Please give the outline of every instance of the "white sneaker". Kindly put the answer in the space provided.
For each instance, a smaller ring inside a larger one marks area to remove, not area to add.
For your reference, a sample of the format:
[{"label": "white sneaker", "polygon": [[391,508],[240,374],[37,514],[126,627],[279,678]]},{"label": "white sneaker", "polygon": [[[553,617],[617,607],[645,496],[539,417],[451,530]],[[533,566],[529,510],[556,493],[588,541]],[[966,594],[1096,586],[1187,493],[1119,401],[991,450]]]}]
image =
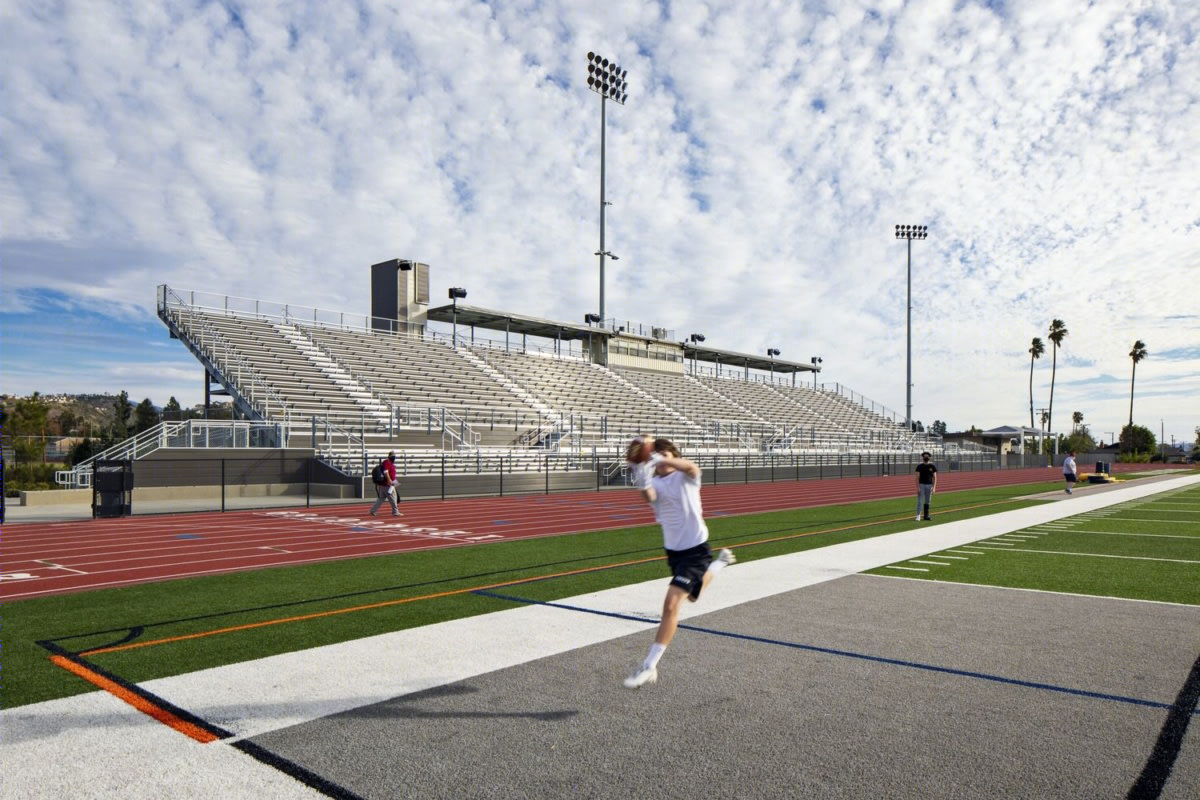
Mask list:
[{"label": "white sneaker", "polygon": [[643,666],[638,667],[633,674],[624,680],[624,687],[631,689],[637,689],[648,683],[655,683],[657,679],[657,672],[656,668]]},{"label": "white sneaker", "polygon": [[727,566],[736,563],[736,557],[729,548],[719,550],[716,560],[723,562]]},{"label": "white sneaker", "polygon": [[915,521],[921,521],[922,519],[923,518],[919,515],[918,514],[915,518]]}]

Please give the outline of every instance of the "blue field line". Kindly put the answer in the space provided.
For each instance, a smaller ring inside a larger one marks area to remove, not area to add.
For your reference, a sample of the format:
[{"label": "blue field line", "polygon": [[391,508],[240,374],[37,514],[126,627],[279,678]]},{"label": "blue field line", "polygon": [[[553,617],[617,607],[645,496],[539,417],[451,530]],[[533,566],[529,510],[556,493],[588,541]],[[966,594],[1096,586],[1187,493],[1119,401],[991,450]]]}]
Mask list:
[{"label": "blue field line", "polygon": [[[830,648],[719,630],[680,623],[678,628],[719,636],[871,662],[915,669],[1064,694],[1158,709],[1172,709],[1173,704],[1031,681],[972,671]],[[558,602],[537,600],[502,594],[486,590],[480,590],[472,593],[482,596],[531,605],[539,605],[650,624],[657,624],[658,620],[623,613],[602,611]],[[1192,712],[1192,716],[1200,716],[1200,707]]]}]

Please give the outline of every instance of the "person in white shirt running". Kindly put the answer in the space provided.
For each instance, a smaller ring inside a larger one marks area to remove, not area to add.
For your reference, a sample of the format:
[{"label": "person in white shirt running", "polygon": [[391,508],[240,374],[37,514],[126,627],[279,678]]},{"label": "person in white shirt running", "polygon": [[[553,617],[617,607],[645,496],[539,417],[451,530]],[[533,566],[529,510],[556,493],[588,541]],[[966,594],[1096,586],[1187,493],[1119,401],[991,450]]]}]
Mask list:
[{"label": "person in white shirt running", "polygon": [[[668,439],[659,438],[652,441],[652,453],[646,463],[638,464],[640,492],[651,506],[662,529],[664,544],[672,577],[668,587],[657,635],[645,659],[624,682],[625,687],[635,689],[657,680],[657,664],[671,641],[677,628],[681,604],[684,598],[694,602],[719,571],[737,560],[729,549],[722,549],[714,560],[707,542],[709,533],[704,520],[700,496],[701,470],[695,463],[682,457],[676,446]],[[626,452],[627,460],[635,461],[650,439],[642,436],[633,440]]]}]

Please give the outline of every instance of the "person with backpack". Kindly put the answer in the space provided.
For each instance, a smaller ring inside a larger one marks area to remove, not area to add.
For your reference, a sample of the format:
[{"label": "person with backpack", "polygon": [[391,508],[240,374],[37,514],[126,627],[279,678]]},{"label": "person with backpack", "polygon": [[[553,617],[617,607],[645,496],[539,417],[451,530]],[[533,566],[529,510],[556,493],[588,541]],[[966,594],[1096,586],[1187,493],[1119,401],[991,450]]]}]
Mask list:
[{"label": "person with backpack", "polygon": [[370,516],[375,516],[385,499],[391,504],[393,516],[400,516],[397,502],[398,498],[395,462],[396,453],[393,451],[372,470],[372,480],[377,494],[377,498],[370,511]]}]

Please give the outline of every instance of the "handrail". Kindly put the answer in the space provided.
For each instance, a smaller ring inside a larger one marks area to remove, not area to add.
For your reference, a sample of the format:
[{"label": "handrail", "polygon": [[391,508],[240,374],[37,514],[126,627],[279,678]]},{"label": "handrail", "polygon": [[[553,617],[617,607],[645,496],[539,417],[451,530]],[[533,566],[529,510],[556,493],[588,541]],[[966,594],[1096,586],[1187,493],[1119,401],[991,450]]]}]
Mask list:
[{"label": "handrail", "polygon": [[[187,303],[165,284],[159,287],[159,313],[171,315],[177,327],[183,330],[184,314],[177,309],[186,309],[189,316],[194,315],[194,320],[188,320],[199,325],[201,333],[208,336],[210,342],[206,344],[203,338],[196,339],[192,330],[185,331],[193,340],[194,346],[207,356],[214,366],[219,366],[216,361],[218,355],[212,341],[221,346],[221,356],[237,367],[237,381],[241,382],[244,368],[250,391],[248,395],[238,386],[238,396],[265,421],[271,417],[271,398],[275,400],[284,419],[285,433],[290,427],[290,410],[287,405],[269,385],[259,379],[257,373],[233,345],[225,341],[224,337],[195,309]],[[263,405],[256,395],[255,390],[259,385],[267,400]],[[230,377],[227,363],[221,371],[223,376]],[[170,303],[171,296],[177,300],[178,308],[173,308]]]},{"label": "handrail", "polygon": [[[136,434],[74,465],[68,470],[55,471],[55,483],[72,488],[83,488],[90,485],[92,467],[97,460],[138,460],[160,449],[178,447],[194,448],[217,447],[252,447],[253,432],[256,428],[269,430],[273,445],[281,441],[282,433],[280,424],[267,422],[259,423],[229,420],[188,419],[161,422],[157,425]],[[213,431],[228,431],[228,435],[212,436]]]}]

